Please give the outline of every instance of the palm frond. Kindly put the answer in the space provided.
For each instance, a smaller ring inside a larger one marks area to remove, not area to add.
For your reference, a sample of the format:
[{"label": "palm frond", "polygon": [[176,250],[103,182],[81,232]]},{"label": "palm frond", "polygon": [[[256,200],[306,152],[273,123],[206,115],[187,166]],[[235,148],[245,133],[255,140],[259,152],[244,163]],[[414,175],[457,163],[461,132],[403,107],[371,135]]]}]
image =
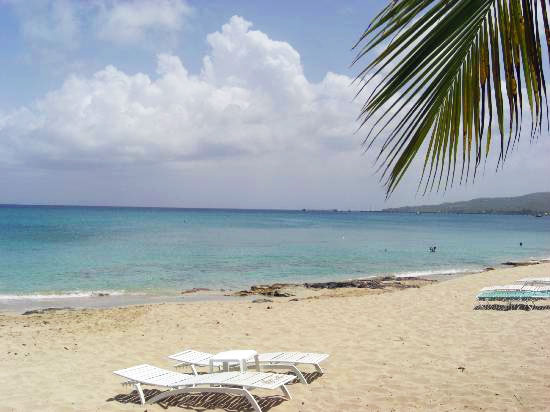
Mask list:
[{"label": "palm frond", "polygon": [[373,20],[354,47],[358,52],[353,64],[368,58],[380,47],[385,48],[369,62],[356,78],[361,81],[360,95],[372,86],[359,116],[360,126],[369,129],[364,142],[368,151],[382,138],[377,157],[379,168],[388,196],[394,191],[421,150],[425,148],[424,162],[419,187],[425,191],[445,189],[457,179],[462,183],[475,178],[479,167],[494,145],[498,145],[499,154],[496,167],[501,166],[522,135],[522,114],[525,106],[531,113],[531,140],[540,134],[544,115],[548,116],[541,39],[543,33],[550,56],[550,31],[546,0],[399,0],[388,4]]}]

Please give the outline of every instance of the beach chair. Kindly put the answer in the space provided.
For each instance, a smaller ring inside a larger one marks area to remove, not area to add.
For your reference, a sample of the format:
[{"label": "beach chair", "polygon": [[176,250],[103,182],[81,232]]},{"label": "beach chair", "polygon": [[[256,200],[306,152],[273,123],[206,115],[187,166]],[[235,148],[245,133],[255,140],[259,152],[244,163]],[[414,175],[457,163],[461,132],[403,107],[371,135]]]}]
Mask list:
[{"label": "beach chair", "polygon": [[510,306],[513,301],[530,302],[530,307],[533,308],[536,306],[536,301],[545,300],[550,300],[550,284],[539,284],[539,285],[524,283],[517,283],[515,284],[485,287],[484,286],[476,296],[477,301],[499,301],[508,302]]},{"label": "beach chair", "polygon": [[532,277],[530,278],[526,278],[520,279],[515,282],[529,285],[550,285],[550,277]]},{"label": "beach chair", "polygon": [[[209,374],[193,375],[170,371],[146,364],[115,371],[113,373],[128,380],[122,385],[134,385],[139,394],[142,405],[155,403],[166,398],[185,393],[224,393],[244,396],[256,412],[261,412],[261,408],[249,391],[253,389],[266,389],[270,390],[281,389],[285,398],[290,400],[291,396],[285,385],[295,379],[291,375],[271,373],[253,372],[225,372]],[[146,401],[141,384],[167,388],[169,389]]]},{"label": "beach chair", "polygon": [[[282,369],[289,370],[296,375],[300,382],[307,384],[307,381],[302,373],[297,367],[299,365],[309,365],[314,367],[318,373],[322,374],[324,373],[320,365],[329,355],[320,353],[288,352],[274,352],[272,353],[262,353],[258,355],[258,358],[260,366],[267,366],[271,369]],[[190,366],[194,374],[197,374],[196,367],[204,367],[209,366],[210,358],[216,355],[209,353],[196,351],[190,349],[168,356],[171,359],[177,361],[176,367],[185,366]],[[246,365],[255,365],[255,359],[250,359]],[[222,365],[216,364],[220,369]]]},{"label": "beach chair", "polygon": [[518,284],[501,285],[491,286],[485,287],[480,290],[480,295],[484,292],[503,291],[517,291],[522,289],[525,285],[521,283],[516,283]]},{"label": "beach chair", "polygon": [[481,289],[477,296],[478,298],[490,297],[494,295],[495,297],[502,296],[521,296],[528,297],[532,294],[540,294],[541,298],[544,298],[550,290],[550,283],[546,284],[540,283],[539,284],[530,282],[520,283],[522,280],[515,284],[495,286],[485,287]]}]

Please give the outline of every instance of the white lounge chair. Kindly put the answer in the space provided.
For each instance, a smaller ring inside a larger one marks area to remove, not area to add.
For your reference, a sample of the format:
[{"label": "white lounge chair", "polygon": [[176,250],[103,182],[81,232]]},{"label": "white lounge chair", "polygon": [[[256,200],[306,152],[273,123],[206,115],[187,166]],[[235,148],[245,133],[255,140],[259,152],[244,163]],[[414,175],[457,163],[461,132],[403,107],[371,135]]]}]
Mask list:
[{"label": "white lounge chair", "polygon": [[516,282],[520,283],[532,285],[550,285],[550,277],[532,277],[530,278],[526,278],[520,279]]},{"label": "white lounge chair", "polygon": [[520,290],[526,285],[522,284],[510,284],[506,285],[502,285],[483,287],[480,291],[480,292],[501,291],[515,291]]},{"label": "white lounge chair", "polygon": [[[146,403],[153,404],[165,398],[184,393],[195,393],[199,392],[212,393],[225,393],[243,396],[247,399],[256,412],[261,412],[261,409],[254,397],[250,394],[249,390],[258,388],[271,390],[280,388],[287,399],[292,399],[285,385],[294,379],[292,375],[256,372],[227,372],[198,375],[184,374],[163,369],[146,364],[142,364],[125,369],[114,371],[113,373],[128,380],[125,384],[134,385],[138,391],[142,405]],[[170,388],[146,401],[141,384]]]},{"label": "white lounge chair", "polygon": [[[309,365],[314,366],[317,371],[321,374],[323,373],[320,363],[330,356],[328,354],[316,353],[292,352],[275,352],[271,353],[262,353],[258,355],[260,366],[269,366],[270,369],[284,369],[292,371],[302,383],[307,384],[307,381],[300,370],[297,367],[297,365]],[[167,357],[178,362],[175,366],[190,366],[196,376],[197,374],[196,366],[203,367],[209,366],[210,358],[216,355],[209,353],[201,352],[193,350],[186,350]],[[246,363],[250,365],[255,365],[255,360],[252,359]]]},{"label": "white lounge chair", "polygon": [[546,291],[550,290],[550,283],[534,283],[536,282],[529,283],[521,283],[505,285],[501,285],[485,287],[480,290],[480,293],[484,292],[507,291]]}]

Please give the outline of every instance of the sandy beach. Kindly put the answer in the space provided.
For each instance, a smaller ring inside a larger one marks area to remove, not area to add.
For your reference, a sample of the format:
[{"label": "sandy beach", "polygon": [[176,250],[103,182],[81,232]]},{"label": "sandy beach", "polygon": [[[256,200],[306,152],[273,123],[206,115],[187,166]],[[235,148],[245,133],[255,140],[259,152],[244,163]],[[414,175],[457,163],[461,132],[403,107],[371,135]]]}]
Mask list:
[{"label": "sandy beach", "polygon": [[446,410],[530,411],[550,410],[550,310],[522,311],[473,310],[475,293],[483,286],[508,283],[525,276],[549,276],[550,263],[490,271],[456,278],[422,287],[379,293],[360,293],[356,290],[332,290],[314,298],[292,301],[288,298],[274,298],[272,303],[214,301],[142,305],[126,307],[59,311],[25,316],[7,313],[0,314],[0,376],[2,399],[0,411],[81,411],[248,410],[247,402],[224,395],[206,396],[180,396],[168,404],[140,406],[133,388],[120,386],[122,379],[112,374],[113,370],[145,362],[170,369],[173,364],[166,356],[188,348],[213,352],[238,348],[252,348],[262,352],[281,350],[326,352],[332,356],[323,364],[326,373],[322,377],[310,373],[311,385],[289,384],[293,400],[287,401],[279,397],[279,392],[254,392],[263,408],[274,412],[297,411],[371,411]]}]

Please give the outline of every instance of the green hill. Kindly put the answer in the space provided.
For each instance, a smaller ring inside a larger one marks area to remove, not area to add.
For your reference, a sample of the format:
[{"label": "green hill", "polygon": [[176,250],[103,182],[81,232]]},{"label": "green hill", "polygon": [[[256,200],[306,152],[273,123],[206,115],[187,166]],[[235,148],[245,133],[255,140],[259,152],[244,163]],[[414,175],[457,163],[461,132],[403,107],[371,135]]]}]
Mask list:
[{"label": "green hill", "polygon": [[441,203],[437,205],[407,206],[403,207],[383,209],[386,212],[434,213],[477,213],[522,214],[550,214],[550,192],[541,192],[514,197],[488,198],[479,198],[466,201]]}]

